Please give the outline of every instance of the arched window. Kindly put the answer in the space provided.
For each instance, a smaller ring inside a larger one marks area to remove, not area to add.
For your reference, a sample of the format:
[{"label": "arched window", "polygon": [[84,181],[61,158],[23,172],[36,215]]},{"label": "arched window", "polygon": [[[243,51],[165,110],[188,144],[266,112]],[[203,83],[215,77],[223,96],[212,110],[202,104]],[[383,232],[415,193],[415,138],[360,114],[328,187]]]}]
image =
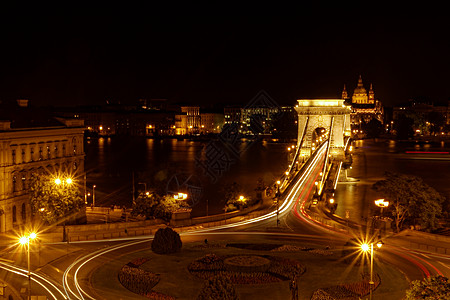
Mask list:
[{"label": "arched window", "polygon": [[13,174],[12,179],[12,192],[16,192],[17,186],[17,178],[16,174]]},{"label": "arched window", "polygon": [[24,223],[26,220],[26,206],[23,202],[21,210],[22,220]]},{"label": "arched window", "polygon": [[26,174],[27,173],[23,172],[21,174],[22,186],[22,190],[26,190],[27,189]]},{"label": "arched window", "polygon": [[14,205],[12,209],[12,219],[13,223],[16,223],[17,222],[16,211],[16,206]]}]

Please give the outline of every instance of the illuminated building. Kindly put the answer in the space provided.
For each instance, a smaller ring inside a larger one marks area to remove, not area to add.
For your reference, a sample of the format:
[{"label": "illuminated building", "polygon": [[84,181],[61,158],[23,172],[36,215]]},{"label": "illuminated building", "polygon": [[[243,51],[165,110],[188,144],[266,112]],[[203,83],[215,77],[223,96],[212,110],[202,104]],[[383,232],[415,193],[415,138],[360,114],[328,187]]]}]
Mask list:
[{"label": "illuminated building", "polygon": [[28,190],[32,173],[41,174],[47,172],[66,172],[74,176],[84,174],[84,158],[83,139],[84,125],[82,120],[55,118],[43,111],[38,111],[28,106],[28,101],[22,99],[15,104],[1,104],[0,111],[0,232],[16,229],[30,221],[31,217],[31,211]]},{"label": "illuminated building", "polygon": [[[373,85],[371,84],[368,93],[365,88],[362,81],[362,77],[359,76],[358,82],[356,87],[351,98],[351,103],[352,111],[350,117],[352,128],[354,130],[360,130],[363,123],[369,123],[373,118],[383,123],[384,114],[384,110],[381,101],[375,99],[375,94],[373,89]],[[350,103],[350,98],[345,85],[342,92],[342,99]]]}]

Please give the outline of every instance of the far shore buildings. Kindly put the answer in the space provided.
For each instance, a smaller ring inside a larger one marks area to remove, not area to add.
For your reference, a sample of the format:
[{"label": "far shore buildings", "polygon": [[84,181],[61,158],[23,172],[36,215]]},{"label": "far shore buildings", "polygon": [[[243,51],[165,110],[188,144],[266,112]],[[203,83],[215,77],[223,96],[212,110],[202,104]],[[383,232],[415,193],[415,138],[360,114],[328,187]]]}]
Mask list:
[{"label": "far shore buildings", "polygon": [[[369,123],[373,119],[380,121],[383,125],[384,119],[384,110],[381,101],[377,100],[375,97],[374,89],[371,83],[368,93],[362,82],[362,78],[363,77],[359,76],[358,82],[356,87],[353,92],[351,99],[351,104],[352,110],[350,118],[351,120],[351,126],[354,133],[361,128],[361,123]],[[348,93],[345,84],[342,93],[342,98],[348,102],[350,102],[350,97]]]},{"label": "far shore buildings", "polygon": [[32,215],[29,198],[29,181],[33,173],[38,174],[51,173],[67,174],[80,181],[82,187],[84,171],[84,161],[83,136],[85,128],[82,120],[58,118],[54,118],[46,112],[32,108],[28,104],[28,100],[18,100],[17,103],[0,103],[0,233],[12,230],[18,230],[32,220]]}]

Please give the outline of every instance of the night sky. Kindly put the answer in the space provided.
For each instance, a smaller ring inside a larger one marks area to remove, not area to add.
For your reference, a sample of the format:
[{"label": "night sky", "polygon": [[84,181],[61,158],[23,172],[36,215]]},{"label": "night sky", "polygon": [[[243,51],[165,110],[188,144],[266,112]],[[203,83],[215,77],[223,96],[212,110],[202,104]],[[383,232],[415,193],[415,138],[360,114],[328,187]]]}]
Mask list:
[{"label": "night sky", "polygon": [[376,97],[386,105],[395,105],[413,98],[445,103],[450,97],[450,22],[438,12],[445,12],[444,8],[402,7],[376,7],[336,4],[332,6],[277,7],[207,6],[178,6],[175,2],[165,6],[87,7],[3,7],[0,12],[1,54],[0,77],[0,100],[28,99],[35,105],[103,104],[106,100],[133,103],[140,98],[161,98],[204,105],[215,103],[246,103],[261,90],[265,90],[277,103],[293,105],[298,98],[339,98],[344,82],[351,93],[361,73],[366,89],[373,82]]}]

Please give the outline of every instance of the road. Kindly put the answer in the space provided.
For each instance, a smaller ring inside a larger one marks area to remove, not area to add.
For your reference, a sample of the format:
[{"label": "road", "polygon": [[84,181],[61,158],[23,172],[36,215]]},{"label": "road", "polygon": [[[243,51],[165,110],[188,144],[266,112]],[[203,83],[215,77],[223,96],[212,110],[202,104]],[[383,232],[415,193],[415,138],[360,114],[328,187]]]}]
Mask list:
[{"label": "road", "polygon": [[[284,193],[278,211],[281,224],[277,226],[277,210],[255,218],[211,228],[200,229],[181,233],[183,242],[201,241],[206,237],[211,240],[243,240],[256,236],[269,240],[291,240],[301,242],[312,242],[337,249],[341,249],[346,242],[352,238],[362,241],[369,241],[373,239],[363,230],[355,230],[336,225],[329,221],[325,222],[319,218],[320,210],[313,214],[307,208],[315,188],[314,184],[323,168],[325,149],[321,148],[316,155],[305,168],[305,172],[299,174]],[[139,238],[121,239],[66,244],[58,243],[46,246],[46,254],[40,254],[48,257],[49,263],[32,275],[33,280],[41,281],[40,288],[36,285],[39,293],[44,293],[51,299],[102,299],[105,291],[97,290],[91,286],[88,279],[91,272],[107,261],[114,260],[116,257],[137,251],[149,246],[152,236],[144,236]],[[443,255],[433,255],[385,244],[376,254],[376,260],[382,263],[387,263],[396,267],[410,280],[422,279],[427,276],[439,274],[450,277],[449,261],[450,257]],[[26,286],[26,271],[22,268],[18,270],[13,262],[1,262],[0,267],[5,270],[9,270],[10,274],[7,278],[16,286]]]}]

